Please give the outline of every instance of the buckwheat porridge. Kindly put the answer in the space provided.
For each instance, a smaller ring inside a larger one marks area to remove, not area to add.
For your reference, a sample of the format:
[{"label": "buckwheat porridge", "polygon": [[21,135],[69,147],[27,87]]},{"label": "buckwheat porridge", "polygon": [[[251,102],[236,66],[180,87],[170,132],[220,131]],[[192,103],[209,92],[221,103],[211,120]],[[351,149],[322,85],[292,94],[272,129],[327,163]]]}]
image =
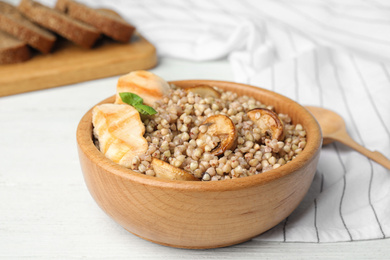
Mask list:
[{"label": "buckwheat porridge", "polygon": [[276,114],[273,107],[267,104],[263,104],[251,97],[245,96],[239,96],[235,93],[210,86],[198,86],[188,89],[182,89],[170,84],[169,91],[151,105],[157,113],[153,115],[142,115],[141,117],[144,127],[144,137],[147,143],[144,147],[142,152],[132,157],[130,162],[126,166],[135,171],[151,176],[156,176],[153,160],[158,159],[184,171],[199,180],[206,181],[214,181],[239,178],[259,174],[280,167],[294,159],[304,148],[306,144],[306,132],[300,124],[294,125],[287,114]]}]

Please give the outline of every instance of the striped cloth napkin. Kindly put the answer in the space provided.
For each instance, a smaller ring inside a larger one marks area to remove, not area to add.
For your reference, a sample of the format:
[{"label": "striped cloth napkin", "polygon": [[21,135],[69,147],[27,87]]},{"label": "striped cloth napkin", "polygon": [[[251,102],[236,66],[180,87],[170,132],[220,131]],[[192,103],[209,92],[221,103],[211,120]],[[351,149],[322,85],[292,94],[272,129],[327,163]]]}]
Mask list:
[{"label": "striped cloth napkin", "polygon": [[[233,0],[229,1],[215,0],[202,1],[160,0],[133,0],[129,1],[79,0],[93,7],[107,7],[115,10],[131,23],[156,46],[160,56],[200,61],[228,58],[236,81],[262,87],[282,94],[304,105],[314,105],[331,109],[342,115],[346,122],[348,132],[359,143],[371,150],[377,150],[390,158],[390,2],[383,0],[368,1],[362,0]],[[390,171],[338,142],[324,146],[313,183],[307,195],[295,212],[277,226],[254,239],[266,241],[306,242],[336,242],[386,238],[390,236]],[[53,2],[46,0],[47,5]]]}]

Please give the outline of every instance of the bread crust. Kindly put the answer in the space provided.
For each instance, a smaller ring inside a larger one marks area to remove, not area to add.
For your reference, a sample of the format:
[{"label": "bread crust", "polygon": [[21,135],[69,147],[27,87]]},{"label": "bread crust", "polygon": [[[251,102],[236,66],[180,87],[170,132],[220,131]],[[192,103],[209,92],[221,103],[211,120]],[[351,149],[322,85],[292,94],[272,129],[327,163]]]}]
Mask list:
[{"label": "bread crust", "polygon": [[67,14],[71,17],[77,20],[81,21],[94,27],[100,31],[107,36],[115,40],[126,43],[130,40],[135,30],[135,27],[126,22],[123,18],[110,12],[98,9],[94,9],[89,7],[85,5],[72,0],[58,0],[56,4],[55,8]]},{"label": "bread crust", "polygon": [[4,31],[18,39],[27,43],[27,44],[43,53],[49,53],[51,50],[56,40],[55,35],[34,24],[22,15],[17,9],[17,8],[7,3],[0,1],[0,30]]},{"label": "bread crust", "polygon": [[10,64],[22,62],[30,59],[31,57],[31,53],[26,43],[17,39],[5,32],[1,31],[0,32],[0,64]]},{"label": "bread crust", "polygon": [[91,48],[99,37],[100,35],[99,31],[93,27],[89,25],[80,22],[69,17],[63,13],[51,8],[47,7],[36,2],[31,0],[22,0],[19,5],[18,8],[26,17],[43,27],[55,32],[60,35],[69,40],[83,47],[87,48]]}]

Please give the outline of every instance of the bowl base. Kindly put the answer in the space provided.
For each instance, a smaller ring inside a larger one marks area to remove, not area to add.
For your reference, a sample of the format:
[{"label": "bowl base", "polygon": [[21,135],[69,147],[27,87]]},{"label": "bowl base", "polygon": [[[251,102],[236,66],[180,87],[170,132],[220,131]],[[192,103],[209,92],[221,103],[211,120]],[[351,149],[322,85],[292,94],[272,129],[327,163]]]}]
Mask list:
[{"label": "bowl base", "polygon": [[235,242],[218,245],[204,246],[191,246],[177,245],[161,242],[150,239],[144,237],[134,233],[125,228],[124,229],[133,235],[150,242],[160,245],[169,247],[185,249],[211,249],[218,248],[227,247],[243,243],[251,240],[253,237],[246,239],[240,240]]}]

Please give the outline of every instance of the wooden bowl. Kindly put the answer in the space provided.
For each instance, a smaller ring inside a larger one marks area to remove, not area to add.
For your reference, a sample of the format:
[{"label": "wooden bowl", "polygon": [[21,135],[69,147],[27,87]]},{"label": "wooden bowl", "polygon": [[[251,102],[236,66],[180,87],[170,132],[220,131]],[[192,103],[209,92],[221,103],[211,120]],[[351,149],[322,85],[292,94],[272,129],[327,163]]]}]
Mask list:
[{"label": "wooden bowl", "polygon": [[[91,110],[87,112],[80,122],[77,131],[79,157],[86,184],[92,196],[100,207],[113,219],[128,231],[144,239],[163,245],[184,248],[212,248],[228,246],[246,241],[270,229],[286,218],[299,204],[309,189],[316,170],[322,139],[320,128],[313,116],[301,105],[283,96],[267,90],[247,85],[229,82],[203,80],[173,81],[177,86],[185,88],[201,84],[214,86],[244,95],[252,96],[266,104],[274,105],[277,112],[290,114],[294,124],[301,123],[307,132],[307,144],[302,153],[286,165],[261,174],[237,179],[207,182],[171,181],[136,173],[109,160],[94,146],[92,138]],[[109,103],[114,101],[114,96],[99,103]]]}]

